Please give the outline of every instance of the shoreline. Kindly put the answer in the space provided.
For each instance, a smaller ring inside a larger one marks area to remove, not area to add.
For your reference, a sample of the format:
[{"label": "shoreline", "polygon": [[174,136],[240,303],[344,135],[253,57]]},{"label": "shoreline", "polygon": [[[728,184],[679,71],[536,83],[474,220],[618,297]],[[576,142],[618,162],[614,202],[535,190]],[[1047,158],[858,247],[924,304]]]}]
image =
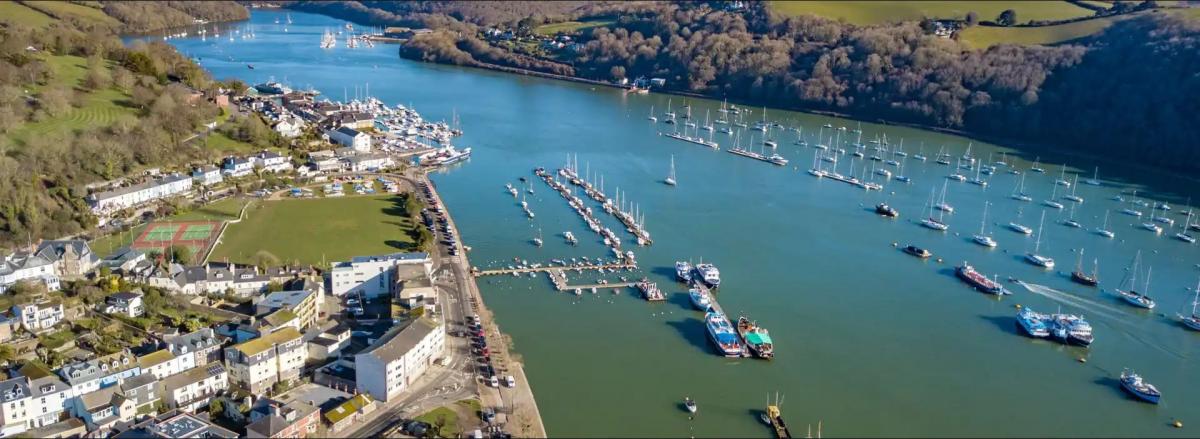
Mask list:
[{"label": "shoreline", "polygon": [[[511,417],[510,422],[514,421],[518,430],[509,430],[516,437],[532,437],[543,438],[548,437],[530,384],[524,371],[524,367],[520,360],[516,359],[512,347],[511,338],[501,332],[492,312],[487,307],[472,271],[467,251],[463,248],[462,255],[451,257],[447,263],[453,267],[453,274],[457,279],[461,297],[460,306],[466,301],[474,306],[483,326],[488,345],[494,349],[494,361],[499,366],[497,371],[513,375],[517,381],[516,387],[511,389],[507,402],[501,386],[494,390],[480,381],[476,382],[479,390],[477,393],[485,407],[506,408],[506,402],[510,409],[506,414]],[[416,180],[427,185],[433,196],[443,208],[449,226],[461,240],[462,235],[450,211],[449,206],[439,193],[435,184],[429,177],[429,169],[416,169]]]}]

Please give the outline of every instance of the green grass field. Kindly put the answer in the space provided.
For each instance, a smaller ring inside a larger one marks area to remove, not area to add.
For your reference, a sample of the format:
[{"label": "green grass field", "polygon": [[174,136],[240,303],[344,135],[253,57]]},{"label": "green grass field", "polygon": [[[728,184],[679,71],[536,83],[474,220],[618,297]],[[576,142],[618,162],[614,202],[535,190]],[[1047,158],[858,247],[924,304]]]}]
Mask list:
[{"label": "green grass field", "polygon": [[17,23],[32,27],[46,27],[55,20],[52,17],[23,5],[10,1],[0,1],[0,21]]},{"label": "green grass field", "polygon": [[254,152],[260,149],[251,144],[233,139],[220,132],[214,131],[206,136],[204,140],[206,148],[221,155],[236,154],[246,154]]},{"label": "green grass field", "polygon": [[247,217],[239,223],[228,225],[225,234],[212,255],[213,261],[228,258],[232,262],[257,263],[262,251],[284,263],[326,264],[355,256],[382,254],[410,249],[414,243],[408,231],[416,227],[404,212],[403,197],[384,195],[383,196],[279,200],[256,203],[247,212]]},{"label": "green grass field", "polygon": [[572,21],[548,24],[536,27],[534,30],[535,33],[543,35],[554,35],[560,32],[565,32],[569,33],[601,26],[607,26],[613,24],[615,20],[592,20],[590,21]]},{"label": "green grass field", "polygon": [[105,26],[115,27],[121,24],[118,20],[107,15],[100,9],[83,5],[61,1],[32,0],[23,2],[25,5],[53,16],[62,17],[72,17],[82,21]]},{"label": "green grass field", "polygon": [[446,407],[439,407],[423,414],[414,419],[436,426],[440,424],[444,425],[438,435],[438,437],[447,438],[454,438],[459,437],[462,429],[458,421],[458,414],[453,410]]},{"label": "green grass field", "polygon": [[[129,97],[120,91],[111,88],[89,92],[80,108],[73,108],[65,114],[36,122],[26,123],[11,130],[7,135],[18,144],[23,144],[30,138],[52,136],[58,133],[74,132],[93,127],[110,125],[122,118],[136,119],[136,111],[125,104]],[[54,72],[54,83],[78,89],[86,73],[87,65],[86,59],[76,56],[63,55],[44,57],[48,67]],[[43,87],[31,87],[31,91],[38,92]]]},{"label": "green grass field", "polygon": [[1015,9],[1019,23],[1031,20],[1059,20],[1092,15],[1093,11],[1062,1],[872,1],[771,1],[771,7],[787,15],[810,14],[835,19],[844,19],[850,23],[860,25],[869,25],[900,21],[919,20],[926,17],[932,18],[961,19],[969,12],[975,12],[981,20],[993,20],[1005,9]]},{"label": "green grass field", "polygon": [[1086,37],[1104,30],[1121,18],[1111,17],[1105,17],[1051,26],[1033,27],[1005,27],[975,26],[960,31],[959,36],[961,41],[974,48],[981,49],[1000,44],[1039,45],[1046,45],[1060,43]]}]

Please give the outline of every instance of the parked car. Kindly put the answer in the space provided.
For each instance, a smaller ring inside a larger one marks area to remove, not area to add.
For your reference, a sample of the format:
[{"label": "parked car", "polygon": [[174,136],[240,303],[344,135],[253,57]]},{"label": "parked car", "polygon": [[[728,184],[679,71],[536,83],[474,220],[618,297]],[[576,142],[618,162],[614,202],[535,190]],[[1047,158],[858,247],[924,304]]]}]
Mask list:
[{"label": "parked car", "polygon": [[516,384],[515,377],[511,375],[509,375],[505,377],[505,386],[510,388],[514,388]]},{"label": "parked car", "polygon": [[494,375],[493,375],[489,377],[489,386],[494,387],[499,387],[499,382],[498,378]]}]

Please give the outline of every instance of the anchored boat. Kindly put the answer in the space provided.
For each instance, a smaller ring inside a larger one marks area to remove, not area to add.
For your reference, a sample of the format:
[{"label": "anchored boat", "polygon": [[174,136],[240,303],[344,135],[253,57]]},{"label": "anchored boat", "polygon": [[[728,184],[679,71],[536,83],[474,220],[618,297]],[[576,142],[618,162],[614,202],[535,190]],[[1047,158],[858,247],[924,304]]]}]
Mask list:
[{"label": "anchored boat", "polygon": [[765,359],[773,359],[773,345],[768,331],[764,328],[760,327],[754,322],[743,316],[739,316],[737,324],[737,329],[739,334],[755,356]]}]

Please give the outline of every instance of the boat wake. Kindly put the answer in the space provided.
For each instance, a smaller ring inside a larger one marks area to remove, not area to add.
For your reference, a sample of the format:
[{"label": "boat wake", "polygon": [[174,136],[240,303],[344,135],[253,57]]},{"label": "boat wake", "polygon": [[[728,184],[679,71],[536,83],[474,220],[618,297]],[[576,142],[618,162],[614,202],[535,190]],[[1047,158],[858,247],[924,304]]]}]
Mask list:
[{"label": "boat wake", "polygon": [[1097,315],[1114,320],[1120,320],[1121,310],[1094,300],[1077,296],[1045,286],[1018,281],[1017,283],[1030,292],[1048,298],[1052,300],[1078,308],[1092,314]]},{"label": "boat wake", "polygon": [[1077,296],[1045,286],[1018,281],[1017,283],[1030,292],[1050,299],[1054,301],[1072,306],[1085,311],[1090,315],[1097,315],[1111,322],[1108,326],[1143,344],[1173,356],[1183,359],[1188,357],[1182,353],[1143,337],[1135,331],[1133,325],[1121,318],[1125,312],[1120,309],[1090,299]]}]

